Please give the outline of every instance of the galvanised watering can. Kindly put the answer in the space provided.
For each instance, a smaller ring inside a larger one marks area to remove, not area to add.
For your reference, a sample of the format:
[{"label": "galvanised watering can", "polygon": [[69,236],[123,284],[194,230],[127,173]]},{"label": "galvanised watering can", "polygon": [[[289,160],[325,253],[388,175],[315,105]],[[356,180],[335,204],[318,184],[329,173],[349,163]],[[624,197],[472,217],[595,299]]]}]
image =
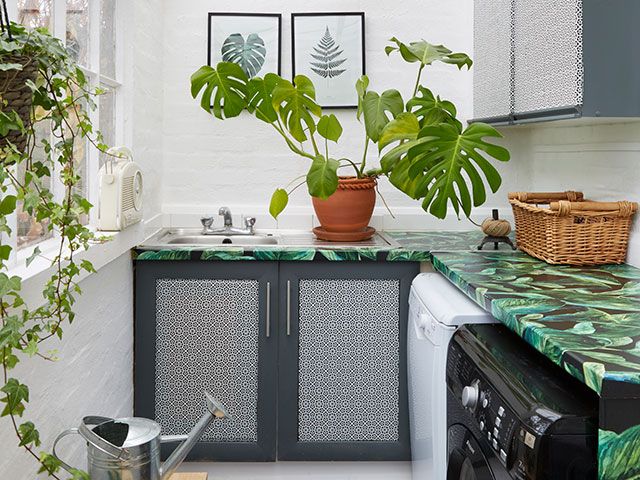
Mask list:
[{"label": "galvanised watering can", "polygon": [[[118,419],[94,416],[85,417],[79,427],[66,430],[57,437],[53,446],[53,454],[68,472],[74,469],[57,456],[56,447],[59,441],[67,435],[77,434],[83,437],[87,443],[88,472],[92,480],[168,480],[198,441],[213,419],[217,418],[222,419],[230,417],[223,405],[205,392],[207,410],[192,429],[188,435],[160,436],[161,426],[151,419],[133,417]],[[160,443],[183,441],[162,465],[160,459]]]}]

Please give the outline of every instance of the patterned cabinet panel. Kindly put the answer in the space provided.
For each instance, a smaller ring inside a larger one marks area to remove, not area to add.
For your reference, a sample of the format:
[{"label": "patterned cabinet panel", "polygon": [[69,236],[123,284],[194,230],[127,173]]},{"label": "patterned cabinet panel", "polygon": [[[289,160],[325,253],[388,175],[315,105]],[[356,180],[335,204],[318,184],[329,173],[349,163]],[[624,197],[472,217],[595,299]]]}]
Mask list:
[{"label": "patterned cabinet panel", "polygon": [[474,87],[474,118],[479,119],[509,116],[512,111],[512,6],[513,0],[474,0],[474,53],[473,57]]},{"label": "patterned cabinet panel", "polygon": [[313,461],[325,460],[340,461],[402,461],[410,459],[406,367],[406,334],[410,283],[419,271],[419,264],[411,262],[344,262],[282,262],[280,270],[280,309],[281,325],[279,339],[278,454],[280,460]]},{"label": "patterned cabinet panel", "polygon": [[299,283],[298,436],[298,442],[394,442],[399,440],[399,359],[400,281],[393,279],[302,279]]},{"label": "patterned cabinet panel", "polygon": [[[189,455],[191,461],[270,461],[276,459],[277,337],[269,330],[277,312],[277,282],[278,266],[275,262],[147,261],[135,263],[135,324],[134,415],[154,419],[161,425],[163,434],[176,435],[188,433],[205,410],[205,390],[226,405],[233,418],[213,421]],[[176,443],[165,443],[160,447],[164,458],[175,448]]]},{"label": "patterned cabinet panel", "polygon": [[259,299],[259,282],[254,280],[188,279],[165,278],[156,280],[155,408],[155,418],[162,426],[163,434],[175,435],[188,433],[203,412],[203,392],[207,390],[227,407],[233,419],[213,422],[201,438],[204,442],[257,442]]},{"label": "patterned cabinet panel", "polygon": [[515,113],[521,113],[583,105],[584,84],[582,0],[515,0],[515,91]]}]

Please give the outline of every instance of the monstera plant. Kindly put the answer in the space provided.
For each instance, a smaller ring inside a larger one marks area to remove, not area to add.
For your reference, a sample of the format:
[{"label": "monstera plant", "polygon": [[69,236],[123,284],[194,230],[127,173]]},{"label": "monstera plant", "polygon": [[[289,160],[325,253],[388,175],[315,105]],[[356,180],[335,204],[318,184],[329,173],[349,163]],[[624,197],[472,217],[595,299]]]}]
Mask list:
[{"label": "monstera plant", "polygon": [[[481,205],[487,200],[487,185],[493,193],[501,186],[501,177],[490,160],[509,161],[510,155],[506,149],[486,139],[501,137],[500,133],[487,124],[475,123],[465,127],[458,118],[455,105],[435,94],[421,82],[425,67],[438,62],[469,69],[473,63],[465,53],[455,53],[442,45],[435,45],[422,40],[405,44],[394,37],[385,50],[387,55],[398,54],[407,62],[416,66],[417,76],[411,97],[406,102],[398,90],[390,89],[379,93],[370,89],[368,76],[360,77],[355,86],[358,97],[357,119],[364,123],[363,147],[358,160],[353,158],[334,158],[330,152],[330,144],[339,141],[343,130],[338,118],[332,114],[324,114],[316,101],[314,84],[305,75],[297,75],[292,82],[274,74],[249,79],[237,62],[222,62],[215,67],[203,66],[191,76],[191,93],[194,98],[200,97],[200,106],[220,120],[239,116],[245,110],[274,129],[291,151],[309,162],[309,172],[283,188],[276,189],[271,199],[270,212],[275,218],[283,211],[292,192],[305,183],[323,228],[315,234],[334,240],[333,232],[352,234],[353,239],[364,238],[373,229],[367,229],[375,201],[375,190],[378,178],[384,176],[397,188],[412,198],[421,201],[423,209],[438,218],[444,218],[450,205],[456,213],[470,216],[473,207]],[[367,168],[368,152],[372,144],[378,147],[379,166]],[[351,175],[340,175],[344,168],[351,169]]]}]

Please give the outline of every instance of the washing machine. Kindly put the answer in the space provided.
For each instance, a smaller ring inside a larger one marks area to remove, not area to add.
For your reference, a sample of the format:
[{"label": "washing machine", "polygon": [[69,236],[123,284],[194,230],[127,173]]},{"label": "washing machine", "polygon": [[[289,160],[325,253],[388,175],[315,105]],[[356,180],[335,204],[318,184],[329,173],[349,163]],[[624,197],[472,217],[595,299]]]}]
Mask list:
[{"label": "washing machine", "polygon": [[440,274],[433,272],[418,275],[412,283],[409,298],[409,322],[407,330],[409,415],[410,422],[413,480],[440,480],[445,478],[447,457],[446,444],[447,433],[446,414],[446,360],[449,341],[460,324],[495,323],[495,319],[477,305]]},{"label": "washing machine", "polygon": [[433,478],[452,480],[597,480],[597,448],[598,398],[596,393],[568,374],[530,346],[503,325],[466,325],[459,328],[450,343],[447,370],[448,467],[446,476]]}]

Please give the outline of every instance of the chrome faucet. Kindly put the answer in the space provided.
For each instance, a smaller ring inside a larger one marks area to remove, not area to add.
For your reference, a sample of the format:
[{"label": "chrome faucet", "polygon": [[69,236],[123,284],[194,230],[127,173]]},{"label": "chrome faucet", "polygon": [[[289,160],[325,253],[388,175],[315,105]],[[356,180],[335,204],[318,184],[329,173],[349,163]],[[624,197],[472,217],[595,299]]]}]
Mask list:
[{"label": "chrome faucet", "polygon": [[224,226],[227,227],[233,227],[233,223],[232,216],[230,209],[224,206],[219,209],[218,214],[219,216],[223,216],[224,220]]},{"label": "chrome faucet", "polygon": [[232,214],[228,207],[220,207],[218,214],[223,217],[224,222],[224,226],[220,228],[213,228],[214,218],[212,215],[202,217],[201,222],[203,226],[202,235],[225,235],[229,236],[236,235],[255,235],[254,227],[256,220],[254,217],[242,217],[244,227],[242,228],[233,226]]}]

